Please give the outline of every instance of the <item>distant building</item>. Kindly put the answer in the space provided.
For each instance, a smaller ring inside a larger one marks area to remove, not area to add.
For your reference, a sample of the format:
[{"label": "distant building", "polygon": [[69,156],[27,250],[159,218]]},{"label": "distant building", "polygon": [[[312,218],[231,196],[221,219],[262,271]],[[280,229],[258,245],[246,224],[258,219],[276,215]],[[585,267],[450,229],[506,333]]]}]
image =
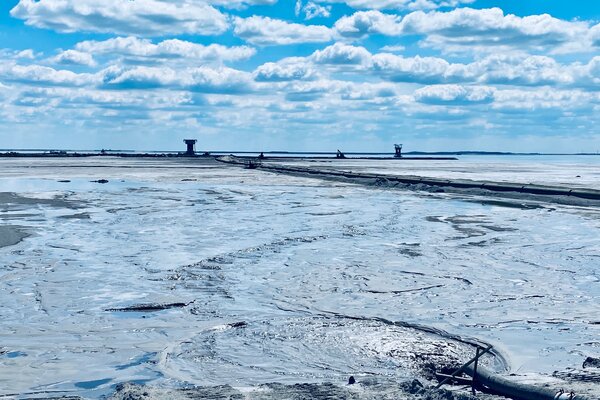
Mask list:
[{"label": "distant building", "polygon": [[195,139],[183,139],[184,143],[187,145],[187,149],[185,153],[185,155],[190,156],[194,156],[195,154],[195,145],[197,142],[197,140]]},{"label": "distant building", "polygon": [[402,149],[403,145],[401,144],[395,144],[395,156],[393,157],[400,158],[402,157]]}]

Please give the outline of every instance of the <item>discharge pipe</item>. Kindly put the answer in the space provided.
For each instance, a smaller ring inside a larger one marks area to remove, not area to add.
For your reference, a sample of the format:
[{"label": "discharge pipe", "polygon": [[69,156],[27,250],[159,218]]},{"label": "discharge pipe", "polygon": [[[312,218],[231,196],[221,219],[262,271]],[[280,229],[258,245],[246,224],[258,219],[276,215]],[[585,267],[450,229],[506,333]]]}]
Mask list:
[{"label": "discharge pipe", "polygon": [[489,389],[493,392],[516,400],[592,400],[591,398],[571,392],[557,391],[550,388],[541,387],[515,382],[502,377],[493,373],[481,365],[477,366],[476,373],[474,365],[469,365],[465,367],[464,371],[473,378],[478,385],[482,385]]}]

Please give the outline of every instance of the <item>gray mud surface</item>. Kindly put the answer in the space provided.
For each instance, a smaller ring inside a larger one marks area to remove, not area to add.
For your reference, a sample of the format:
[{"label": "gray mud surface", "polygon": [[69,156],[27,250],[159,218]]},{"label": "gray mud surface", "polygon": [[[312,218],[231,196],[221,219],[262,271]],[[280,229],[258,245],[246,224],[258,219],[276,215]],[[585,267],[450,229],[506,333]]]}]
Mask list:
[{"label": "gray mud surface", "polygon": [[[29,218],[34,218],[39,216],[37,212],[42,207],[46,207],[58,209],[62,208],[74,210],[78,208],[82,207],[81,202],[74,201],[67,199],[67,194],[57,195],[49,197],[31,197],[11,192],[0,192],[0,220],[11,221],[18,221]],[[13,246],[19,243],[24,239],[30,236],[32,229],[28,229],[24,227],[15,225],[0,225],[0,248],[4,247]],[[82,214],[64,216],[63,218],[82,218]],[[32,214],[31,210],[35,211]]]},{"label": "gray mud surface", "polygon": [[0,225],[0,248],[5,247],[12,246],[17,244],[30,235],[22,227],[7,225]]},{"label": "gray mud surface", "polygon": [[[106,400],[456,400],[501,400],[506,398],[478,392],[474,396],[468,388],[436,389],[430,386],[425,386],[418,380],[399,382],[384,382],[368,378],[351,385],[345,385],[329,383],[303,383],[293,384],[269,383],[256,386],[235,388],[229,385],[211,386],[186,386],[182,388],[170,388],[127,383],[117,385],[113,393],[106,396]],[[46,397],[43,393],[31,394],[38,400],[85,400],[81,397],[69,395]]]},{"label": "gray mud surface", "polygon": [[219,400],[307,400],[311,399],[322,400],[346,399],[351,400],[460,400],[490,400],[501,399],[500,397],[482,394],[472,395],[465,390],[453,391],[443,389],[437,390],[423,386],[418,380],[400,383],[387,382],[383,383],[371,379],[351,385],[337,385],[329,383],[315,384],[308,383],[289,385],[275,383],[240,389],[229,386],[201,387],[193,387],[181,389],[168,389],[128,384],[120,385],[109,400],[143,400],[147,399],[160,400],[200,400],[204,399]]},{"label": "gray mud surface", "polygon": [[9,211],[18,210],[35,206],[47,206],[57,208],[68,208],[75,209],[82,206],[76,202],[66,199],[65,196],[56,196],[52,198],[37,198],[10,192],[0,192],[0,211],[4,212]]},{"label": "gray mud surface", "polygon": [[[474,342],[494,344],[495,353],[481,361],[491,370],[511,378],[598,395],[600,388],[592,367],[600,349],[600,208],[539,204],[518,200],[401,190],[246,170],[208,160],[125,160],[109,158],[79,160],[37,160],[35,169],[28,160],[0,160],[0,216],[7,243],[15,242],[23,233],[36,233],[14,247],[0,247],[0,397],[70,396],[85,398],[230,398],[347,398],[452,399],[446,392],[423,392],[407,386],[415,379],[430,387],[434,370],[454,368],[474,356]],[[359,384],[345,386],[351,374]],[[90,181],[106,179],[105,185]]]}]

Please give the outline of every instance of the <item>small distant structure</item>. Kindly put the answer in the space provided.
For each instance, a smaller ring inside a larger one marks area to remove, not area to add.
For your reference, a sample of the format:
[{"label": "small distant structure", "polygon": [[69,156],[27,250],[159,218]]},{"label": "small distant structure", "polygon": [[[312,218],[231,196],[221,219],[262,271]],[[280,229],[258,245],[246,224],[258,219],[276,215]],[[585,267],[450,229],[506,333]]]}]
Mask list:
[{"label": "small distant structure", "polygon": [[402,149],[403,145],[401,144],[396,144],[394,145],[395,149],[395,153],[394,157],[397,158],[402,158]]},{"label": "small distant structure", "polygon": [[245,168],[248,169],[256,169],[261,167],[262,165],[262,164],[261,160],[257,158],[256,160],[252,160],[252,159],[246,161],[245,164]]},{"label": "small distant structure", "polygon": [[344,153],[343,153],[338,149],[336,154],[336,158],[341,159],[347,158],[346,157]]},{"label": "small distant structure", "polygon": [[183,142],[187,145],[187,149],[185,153],[186,156],[194,156],[195,154],[195,145],[197,142],[197,140],[195,139],[184,139]]},{"label": "small distant structure", "polygon": [[264,159],[265,157],[264,153],[262,152],[261,152],[258,157],[260,159]]}]

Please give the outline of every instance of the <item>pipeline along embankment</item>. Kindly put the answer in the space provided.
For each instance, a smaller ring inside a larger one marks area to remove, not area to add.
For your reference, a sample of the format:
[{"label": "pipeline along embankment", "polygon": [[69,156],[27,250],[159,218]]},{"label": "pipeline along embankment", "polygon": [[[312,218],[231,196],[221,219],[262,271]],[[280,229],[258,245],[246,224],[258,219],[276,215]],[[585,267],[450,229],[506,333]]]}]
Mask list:
[{"label": "pipeline along embankment", "polygon": [[217,161],[254,168],[269,172],[324,179],[350,183],[394,187],[411,190],[435,192],[446,192],[473,195],[487,195],[520,199],[581,206],[600,206],[600,190],[583,188],[516,183],[480,181],[461,179],[445,179],[426,177],[402,175],[389,175],[355,172],[331,169],[320,169],[308,167],[290,166],[272,163],[262,163],[254,159],[229,156],[217,157]]}]

